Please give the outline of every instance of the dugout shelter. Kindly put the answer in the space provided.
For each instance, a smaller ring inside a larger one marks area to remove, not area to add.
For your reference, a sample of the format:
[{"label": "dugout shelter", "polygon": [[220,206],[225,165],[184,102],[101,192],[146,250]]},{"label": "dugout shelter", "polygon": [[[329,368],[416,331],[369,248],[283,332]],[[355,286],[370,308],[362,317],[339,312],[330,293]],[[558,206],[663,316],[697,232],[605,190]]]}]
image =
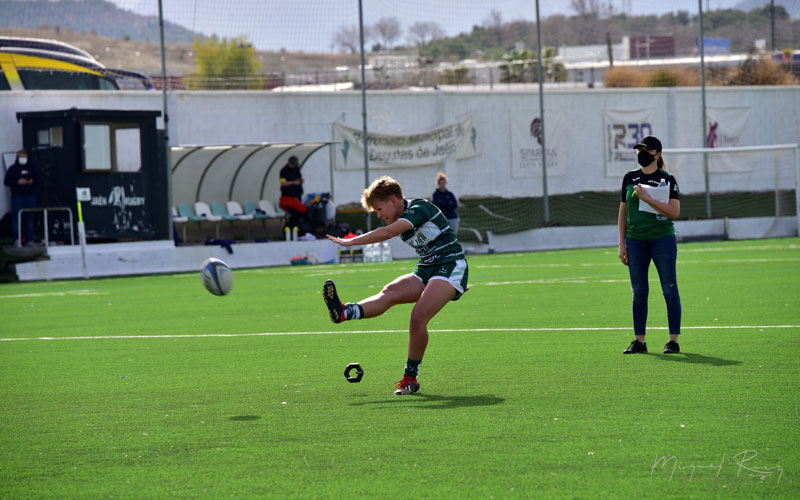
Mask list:
[{"label": "dugout shelter", "polygon": [[276,143],[213,145],[183,145],[171,147],[172,203],[219,202],[236,201],[240,202],[264,200],[277,201],[280,195],[279,172],[291,156],[297,156],[302,167],[310,156],[332,142],[316,142]]},{"label": "dugout shelter", "polygon": [[[181,217],[173,219],[175,223],[182,225],[183,241],[187,240],[186,232],[187,222],[201,222],[197,229],[202,229],[202,221],[215,223],[217,239],[221,229],[236,239],[234,221],[238,218],[245,219],[254,217],[261,220],[266,240],[283,239],[286,216],[277,206],[280,195],[280,171],[291,156],[296,156],[302,169],[309,157],[332,142],[317,142],[238,144],[216,145],[178,145],[170,148],[172,193],[172,203]],[[235,213],[221,207],[230,207],[232,202],[237,208]],[[250,220],[247,224],[248,240],[250,237]],[[211,211],[210,218],[202,211]],[[194,214],[188,211],[194,206]]]},{"label": "dugout shelter", "polygon": [[70,242],[70,229],[77,234],[78,217],[76,188],[88,188],[92,199],[81,204],[87,239],[100,242],[169,239],[168,185],[163,131],[156,129],[156,118],[162,115],[160,111],[89,109],[72,108],[64,110],[25,112],[16,113],[17,120],[22,123],[23,145],[32,160],[41,169],[42,183],[39,199],[40,207],[65,207],[72,211],[73,228],[69,227],[69,216],[63,212],[48,214],[49,239]]}]

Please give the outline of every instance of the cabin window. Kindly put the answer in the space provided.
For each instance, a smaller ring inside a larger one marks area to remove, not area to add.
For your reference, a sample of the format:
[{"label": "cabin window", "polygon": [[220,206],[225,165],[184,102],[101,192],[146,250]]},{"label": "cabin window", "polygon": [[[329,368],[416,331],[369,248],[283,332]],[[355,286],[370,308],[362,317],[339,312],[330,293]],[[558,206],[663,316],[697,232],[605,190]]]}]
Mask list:
[{"label": "cabin window", "polygon": [[63,147],[63,129],[60,125],[56,127],[50,127],[37,130],[36,142],[38,147]]},{"label": "cabin window", "polygon": [[141,132],[138,124],[124,123],[105,124],[93,123],[83,123],[83,171],[90,172],[110,171],[127,173],[140,172],[142,167],[141,144]]}]

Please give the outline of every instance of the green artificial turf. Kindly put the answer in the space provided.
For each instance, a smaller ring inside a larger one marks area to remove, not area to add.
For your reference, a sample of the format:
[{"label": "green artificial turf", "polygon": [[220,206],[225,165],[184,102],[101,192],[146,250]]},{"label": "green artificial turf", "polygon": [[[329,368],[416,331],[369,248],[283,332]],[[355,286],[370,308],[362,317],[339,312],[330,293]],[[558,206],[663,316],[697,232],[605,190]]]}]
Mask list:
[{"label": "green artificial turf", "polygon": [[[391,394],[405,362],[410,305],[398,306],[379,318],[336,325],[329,322],[320,291],[325,278],[335,278],[343,300],[354,301],[378,292],[383,284],[413,268],[414,261],[236,270],[234,290],[228,297],[214,297],[203,289],[199,274],[0,284],[0,467],[0,498],[362,498],[798,498],[800,494],[800,239],[679,244],[678,280],[683,307],[682,354],[664,356],[666,313],[655,270],[651,269],[648,355],[621,355],[632,339],[630,284],[614,248],[470,256],[470,290],[462,299],[446,306],[430,325],[431,339],[420,373],[421,392],[400,398]],[[342,375],[348,362],[360,362],[366,374],[359,384],[349,384]]]}]

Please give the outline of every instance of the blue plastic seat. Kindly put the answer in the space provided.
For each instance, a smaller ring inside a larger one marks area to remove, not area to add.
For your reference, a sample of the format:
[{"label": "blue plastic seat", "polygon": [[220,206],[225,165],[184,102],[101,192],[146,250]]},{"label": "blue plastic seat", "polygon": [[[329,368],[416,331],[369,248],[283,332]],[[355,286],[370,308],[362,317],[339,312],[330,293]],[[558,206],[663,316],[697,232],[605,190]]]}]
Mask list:
[{"label": "blue plastic seat", "polygon": [[202,222],[206,220],[205,218],[196,215],[193,208],[187,203],[178,203],[178,210],[179,216],[188,218],[186,219],[193,222]]},{"label": "blue plastic seat", "polygon": [[243,209],[244,213],[252,216],[256,219],[269,219],[270,217],[269,215],[259,209],[256,203],[251,201],[246,201],[248,202],[244,202]]},{"label": "blue plastic seat", "polygon": [[210,205],[212,215],[218,216],[222,218],[222,220],[234,221],[239,219],[235,216],[228,214],[227,210],[223,204],[219,202],[212,202]]}]

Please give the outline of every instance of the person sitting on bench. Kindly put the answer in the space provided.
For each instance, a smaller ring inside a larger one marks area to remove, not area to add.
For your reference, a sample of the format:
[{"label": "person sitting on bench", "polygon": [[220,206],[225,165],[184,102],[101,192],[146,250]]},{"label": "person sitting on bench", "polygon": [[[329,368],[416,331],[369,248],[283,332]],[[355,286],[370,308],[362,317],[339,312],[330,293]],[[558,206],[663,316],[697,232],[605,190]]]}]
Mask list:
[{"label": "person sitting on bench", "polygon": [[309,208],[302,202],[303,188],[304,180],[301,173],[301,166],[296,156],[291,156],[288,160],[287,164],[279,172],[280,180],[281,196],[279,200],[279,207],[288,213],[288,217],[287,224],[291,227],[298,227],[303,235],[308,225],[306,222],[306,214]]}]

